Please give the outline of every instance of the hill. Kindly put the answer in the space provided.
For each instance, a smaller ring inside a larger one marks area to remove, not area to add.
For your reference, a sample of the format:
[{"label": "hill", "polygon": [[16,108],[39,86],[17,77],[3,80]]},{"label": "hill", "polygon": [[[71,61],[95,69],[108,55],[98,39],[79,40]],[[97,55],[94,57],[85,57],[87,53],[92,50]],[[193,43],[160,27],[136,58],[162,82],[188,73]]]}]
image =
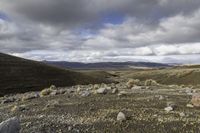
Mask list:
[{"label": "hill", "polygon": [[107,81],[101,78],[89,74],[67,70],[60,68],[44,64],[44,63],[29,60],[12,56],[6,54],[0,53],[0,95],[8,94],[13,93],[18,93],[23,92],[40,90],[53,84],[53,85],[60,86],[68,86],[80,84],[87,84],[94,83],[107,82]]},{"label": "hill", "polygon": [[44,63],[52,65],[57,66],[64,68],[75,69],[121,69],[138,68],[161,68],[172,67],[172,65],[164,64],[160,63],[146,62],[106,62],[90,63],[86,63],[74,62],[58,61],[44,61]]},{"label": "hill", "polygon": [[149,79],[153,79],[160,83],[169,85],[173,84],[182,85],[182,84],[187,85],[200,85],[200,66],[196,65],[192,66],[193,65],[189,66],[181,66],[179,67],[177,66],[173,68],[163,69],[144,70],[137,70],[122,72],[121,75],[122,77],[127,78],[133,78],[143,80]]}]

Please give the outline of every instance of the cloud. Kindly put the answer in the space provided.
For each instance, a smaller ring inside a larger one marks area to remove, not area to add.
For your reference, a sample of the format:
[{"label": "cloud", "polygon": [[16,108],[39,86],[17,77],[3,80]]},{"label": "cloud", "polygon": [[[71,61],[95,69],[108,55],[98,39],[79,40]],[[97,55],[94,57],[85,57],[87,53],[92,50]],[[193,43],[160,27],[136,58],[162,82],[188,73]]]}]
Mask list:
[{"label": "cloud", "polygon": [[59,24],[67,26],[72,26],[85,23],[85,24],[93,22],[98,20],[101,15],[110,12],[115,12],[130,16],[133,16],[138,18],[149,19],[153,18],[152,22],[164,17],[172,16],[182,12],[182,13],[187,14],[199,8],[200,4],[199,0],[175,0],[177,1],[171,0],[113,0],[82,0],[25,0],[19,0],[15,1],[11,0],[1,0],[0,4],[0,8],[5,12],[11,15],[25,18],[42,23],[49,24],[54,24],[58,25]]},{"label": "cloud", "polygon": [[[20,0],[16,1],[10,0],[0,0],[0,9],[4,17],[0,17],[0,51],[3,52],[38,60],[58,60],[81,61],[105,61],[114,60],[118,61],[131,60],[147,60],[152,59],[156,61],[169,60],[173,61],[182,60],[180,56],[185,58],[187,54],[193,57],[200,54],[200,26],[200,0],[175,0],[120,0],[62,0]],[[114,19],[120,19],[120,23],[114,23],[111,18],[110,20],[105,22],[100,20],[104,17],[108,17],[113,14],[120,14]]]}]

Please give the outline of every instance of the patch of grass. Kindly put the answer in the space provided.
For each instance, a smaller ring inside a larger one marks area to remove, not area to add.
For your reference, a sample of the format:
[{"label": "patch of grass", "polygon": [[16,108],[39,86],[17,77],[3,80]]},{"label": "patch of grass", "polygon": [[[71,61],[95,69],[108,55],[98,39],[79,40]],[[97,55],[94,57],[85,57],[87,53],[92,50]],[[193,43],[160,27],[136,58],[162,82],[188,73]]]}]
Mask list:
[{"label": "patch of grass", "polygon": [[177,67],[175,68],[162,69],[144,70],[138,70],[128,71],[121,73],[121,77],[122,76],[126,78],[130,78],[139,79],[142,81],[144,81],[148,79],[152,79],[161,84],[165,84],[169,85],[173,84],[182,85],[199,85],[200,83],[200,67],[191,68],[187,68]]}]

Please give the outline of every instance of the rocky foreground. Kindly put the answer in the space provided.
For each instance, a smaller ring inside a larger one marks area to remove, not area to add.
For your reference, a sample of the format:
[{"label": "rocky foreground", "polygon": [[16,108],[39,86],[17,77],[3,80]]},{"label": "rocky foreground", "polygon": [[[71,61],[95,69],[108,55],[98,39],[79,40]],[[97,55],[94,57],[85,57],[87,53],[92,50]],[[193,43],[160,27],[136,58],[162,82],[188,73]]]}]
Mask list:
[{"label": "rocky foreground", "polygon": [[52,85],[50,88],[45,89],[40,92],[30,92],[22,94],[8,95],[0,98],[1,103],[0,108],[0,128],[0,133],[19,133],[17,132],[26,133],[106,133],[150,133],[159,132],[163,133],[192,132],[196,133],[200,131],[200,94],[199,96],[200,88],[192,86],[161,85],[152,80],[142,81],[132,79],[127,82],[123,82],[110,84],[80,85],[60,88]]}]

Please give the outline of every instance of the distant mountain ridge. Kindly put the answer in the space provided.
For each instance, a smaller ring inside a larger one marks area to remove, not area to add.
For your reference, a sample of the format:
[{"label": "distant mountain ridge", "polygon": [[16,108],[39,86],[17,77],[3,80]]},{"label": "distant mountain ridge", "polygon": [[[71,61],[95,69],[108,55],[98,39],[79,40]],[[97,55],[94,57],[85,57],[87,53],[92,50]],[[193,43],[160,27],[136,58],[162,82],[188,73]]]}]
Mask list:
[{"label": "distant mountain ridge", "polygon": [[159,63],[147,62],[106,62],[90,63],[85,63],[75,62],[59,61],[43,61],[44,63],[55,66],[64,68],[75,69],[104,69],[108,68],[113,69],[117,69],[134,68],[134,67],[137,68],[161,68],[172,67],[173,65]]}]

